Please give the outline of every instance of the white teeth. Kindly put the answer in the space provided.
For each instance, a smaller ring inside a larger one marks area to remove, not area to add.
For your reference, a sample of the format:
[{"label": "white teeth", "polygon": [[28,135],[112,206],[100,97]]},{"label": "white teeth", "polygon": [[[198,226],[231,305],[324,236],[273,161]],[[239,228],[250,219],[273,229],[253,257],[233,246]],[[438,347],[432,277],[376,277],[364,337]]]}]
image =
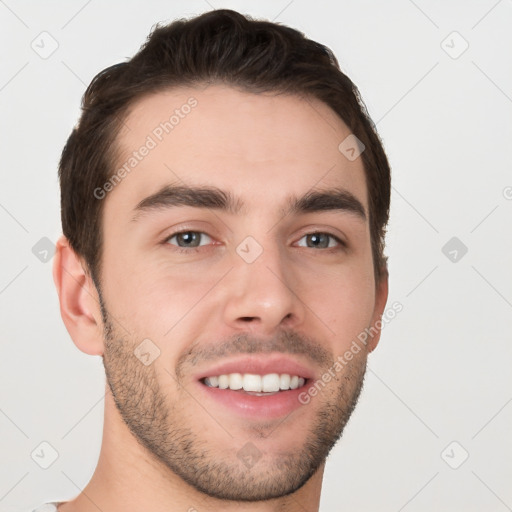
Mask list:
[{"label": "white teeth", "polygon": [[275,392],[279,391],[280,387],[280,376],[277,374],[267,374],[262,377],[262,391],[267,392]]},{"label": "white teeth", "polygon": [[291,379],[289,374],[282,374],[280,377],[280,389],[283,390],[288,390],[290,387],[290,381]]},{"label": "white teeth", "polygon": [[248,374],[232,373],[208,377],[204,379],[204,383],[210,387],[217,387],[221,389],[242,390],[252,392],[274,393],[283,390],[296,389],[304,385],[306,379],[297,375],[283,374],[280,375],[276,373],[262,375],[252,374]]},{"label": "white teeth", "polygon": [[253,374],[244,374],[243,379],[243,387],[244,391],[261,392],[262,390],[262,380],[261,376]]},{"label": "white teeth", "polygon": [[207,385],[211,387],[218,387],[218,377],[214,376],[213,377],[209,377],[205,379],[206,386]]},{"label": "white teeth", "polygon": [[243,381],[244,383],[243,375],[239,373],[229,374],[229,388],[233,390],[239,390],[243,388]]},{"label": "white teeth", "polygon": [[218,387],[221,389],[226,389],[230,386],[230,382],[229,375],[220,375],[218,378]]}]

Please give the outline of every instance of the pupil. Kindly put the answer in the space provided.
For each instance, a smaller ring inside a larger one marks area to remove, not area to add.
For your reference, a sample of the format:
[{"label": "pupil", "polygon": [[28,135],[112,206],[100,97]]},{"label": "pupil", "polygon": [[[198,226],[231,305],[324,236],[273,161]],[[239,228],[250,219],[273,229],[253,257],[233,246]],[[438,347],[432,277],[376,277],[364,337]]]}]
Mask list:
[{"label": "pupil", "polygon": [[186,233],[181,233],[180,236],[183,242],[187,245],[192,245],[196,245],[190,242],[197,242],[197,234],[193,232],[184,232]]},{"label": "pupil", "polygon": [[[324,235],[320,234],[313,234],[310,239],[313,244],[314,247],[326,247],[326,238]],[[324,240],[322,242],[322,238],[323,236]]]}]

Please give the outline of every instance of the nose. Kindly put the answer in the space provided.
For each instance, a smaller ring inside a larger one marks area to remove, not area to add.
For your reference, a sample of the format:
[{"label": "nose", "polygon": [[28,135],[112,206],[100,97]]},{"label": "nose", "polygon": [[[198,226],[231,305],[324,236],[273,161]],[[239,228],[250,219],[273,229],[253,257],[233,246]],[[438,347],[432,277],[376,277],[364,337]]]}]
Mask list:
[{"label": "nose", "polygon": [[297,282],[293,275],[293,269],[290,264],[286,262],[284,253],[277,247],[261,247],[262,252],[254,261],[250,262],[241,250],[234,255],[234,268],[229,274],[229,282],[225,283],[224,312],[225,323],[234,330],[248,330],[253,333],[267,336],[273,334],[278,329],[297,327],[304,321],[305,308],[296,292]]}]

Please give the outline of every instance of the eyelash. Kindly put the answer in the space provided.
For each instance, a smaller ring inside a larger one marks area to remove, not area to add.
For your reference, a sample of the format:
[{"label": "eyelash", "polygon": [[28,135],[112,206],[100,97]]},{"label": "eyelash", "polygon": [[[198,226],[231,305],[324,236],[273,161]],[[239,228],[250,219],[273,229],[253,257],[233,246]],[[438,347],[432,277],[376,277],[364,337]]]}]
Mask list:
[{"label": "eyelash", "polygon": [[[194,233],[208,236],[208,237],[212,238],[211,236],[204,232],[192,230],[182,230],[177,232],[173,233],[165,238],[162,242],[163,245],[167,244],[173,246],[173,250],[179,253],[188,253],[193,252],[195,253],[205,246],[193,247],[186,248],[171,244],[169,242],[171,239],[181,234],[188,233]],[[301,240],[305,237],[312,235],[326,235],[335,240],[339,245],[339,247],[334,247],[320,248],[324,251],[342,250],[347,248],[347,244],[337,236],[333,234],[328,232],[318,231],[314,231],[309,233],[304,234],[299,240]],[[307,248],[314,249],[313,247],[305,247]]]}]

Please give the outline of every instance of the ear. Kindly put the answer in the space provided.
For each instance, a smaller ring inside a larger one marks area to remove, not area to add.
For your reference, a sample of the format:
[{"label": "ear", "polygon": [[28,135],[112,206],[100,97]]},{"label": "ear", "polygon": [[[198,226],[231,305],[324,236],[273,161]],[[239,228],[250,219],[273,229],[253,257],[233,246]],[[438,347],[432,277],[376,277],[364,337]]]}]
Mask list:
[{"label": "ear", "polygon": [[372,352],[376,347],[380,339],[382,327],[382,317],[388,298],[388,274],[387,265],[382,269],[380,281],[376,283],[375,305],[370,328],[373,334],[369,339],[367,345],[368,353]]},{"label": "ear", "polygon": [[68,332],[78,349],[89,355],[103,355],[103,325],[98,293],[90,276],[84,269],[81,258],[71,248],[66,237],[61,236],[56,245],[56,250],[53,263],[53,277],[59,298],[61,315]]}]

